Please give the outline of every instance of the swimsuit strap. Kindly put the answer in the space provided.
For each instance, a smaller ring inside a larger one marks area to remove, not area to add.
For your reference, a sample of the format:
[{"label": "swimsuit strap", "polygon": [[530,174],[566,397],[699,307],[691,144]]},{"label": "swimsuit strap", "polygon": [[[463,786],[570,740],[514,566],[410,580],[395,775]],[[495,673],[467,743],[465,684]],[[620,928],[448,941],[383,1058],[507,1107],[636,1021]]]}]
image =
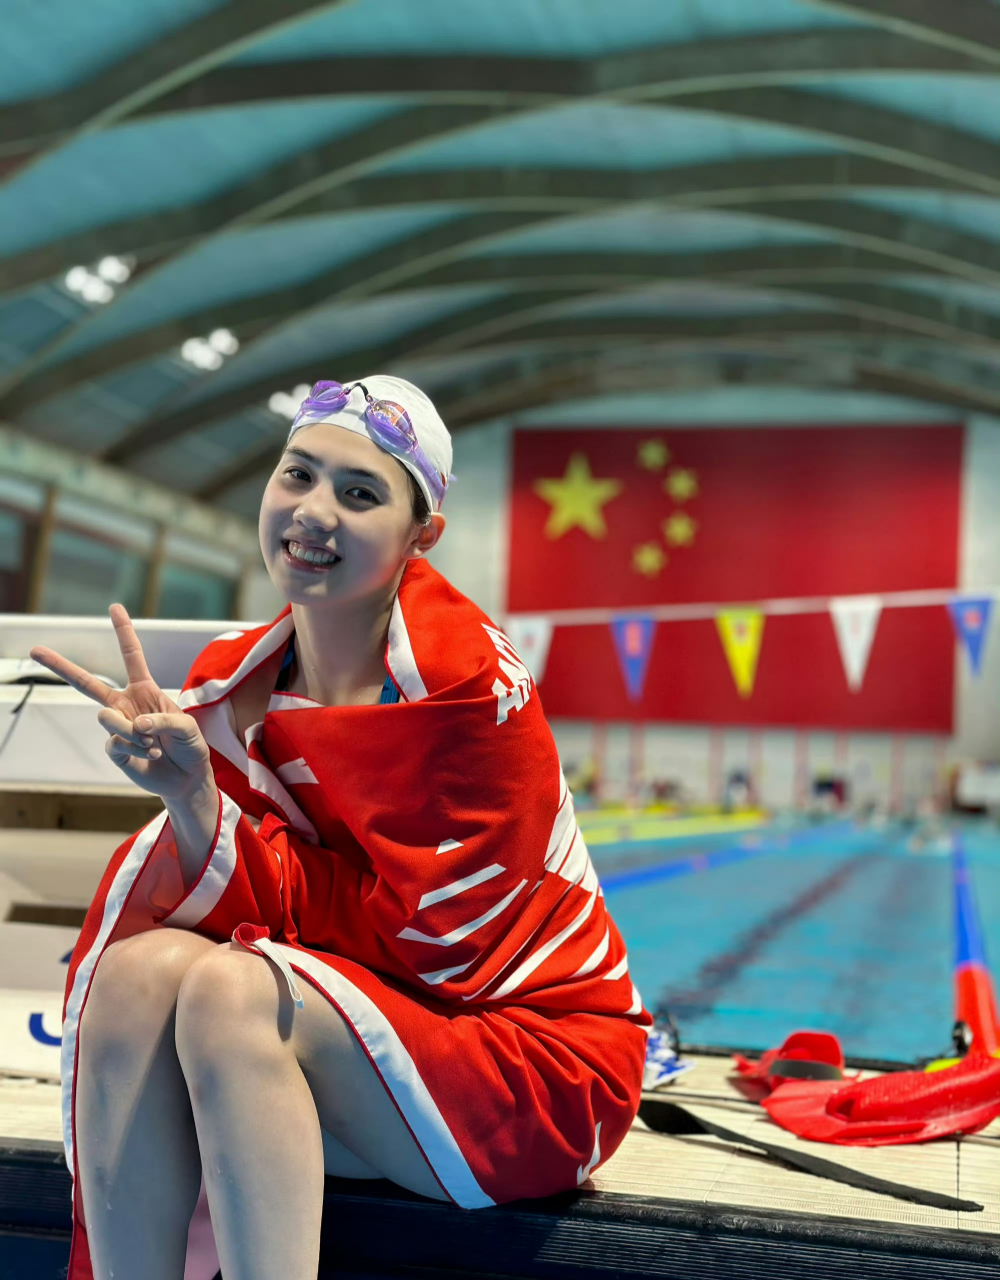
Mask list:
[{"label": "swimsuit strap", "polygon": [[287,687],[291,665],[294,658],[294,633],[289,638],[286,648],[281,667],[277,676],[274,689],[279,692],[284,691]]},{"label": "swimsuit strap", "polygon": [[[289,639],[279,672],[274,686],[275,692],[283,692],[287,687],[291,665],[294,658],[294,633]],[[379,705],[388,705],[398,703],[400,699],[400,692],[389,676],[387,675],[383,684],[379,700]]]}]

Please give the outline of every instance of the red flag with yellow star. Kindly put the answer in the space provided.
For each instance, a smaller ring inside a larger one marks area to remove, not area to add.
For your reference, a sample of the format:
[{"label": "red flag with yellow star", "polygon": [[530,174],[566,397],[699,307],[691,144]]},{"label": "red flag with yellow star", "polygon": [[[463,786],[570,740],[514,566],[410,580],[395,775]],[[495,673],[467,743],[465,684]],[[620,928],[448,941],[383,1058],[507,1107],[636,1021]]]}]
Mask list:
[{"label": "red flag with yellow star", "polygon": [[[553,610],[599,608],[641,611],[653,605],[696,603],[728,608],[769,599],[848,595],[955,587],[957,568],[962,427],[907,427],[527,429],[514,432],[508,611],[538,614]],[[664,624],[658,631],[641,706],[627,703],[606,627],[558,627],[541,690],[549,714],[741,722],[906,727],[948,732],[951,725],[953,646],[946,615],[941,609],[887,609],[875,640],[863,689],[848,687],[828,613],[768,618],[753,680],[741,691],[734,682],[714,620]]]}]

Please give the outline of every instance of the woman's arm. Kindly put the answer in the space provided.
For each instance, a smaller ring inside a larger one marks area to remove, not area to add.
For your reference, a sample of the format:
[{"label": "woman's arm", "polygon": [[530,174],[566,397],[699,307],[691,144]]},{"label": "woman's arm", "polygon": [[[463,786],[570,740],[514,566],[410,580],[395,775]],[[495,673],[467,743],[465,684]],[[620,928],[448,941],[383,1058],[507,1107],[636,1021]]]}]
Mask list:
[{"label": "woman's arm", "polygon": [[207,775],[197,779],[189,792],[177,797],[165,799],[165,806],[172,827],[178,854],[178,860],[185,890],[189,888],[197,877],[214,842],[219,821],[220,798],[213,774],[209,771]]},{"label": "woman's arm", "polygon": [[140,644],[125,608],[117,603],[109,608],[129,681],[125,690],[114,690],[92,674],[53,651],[40,647],[32,648],[32,657],[84,694],[103,705],[97,717],[109,735],[106,753],[131,781],[162,798],[171,821],[185,890],[195,881],[214,842],[219,823],[220,799],[211,765],[209,749],[195,718],[185,713],[159,688],[148,670]]}]

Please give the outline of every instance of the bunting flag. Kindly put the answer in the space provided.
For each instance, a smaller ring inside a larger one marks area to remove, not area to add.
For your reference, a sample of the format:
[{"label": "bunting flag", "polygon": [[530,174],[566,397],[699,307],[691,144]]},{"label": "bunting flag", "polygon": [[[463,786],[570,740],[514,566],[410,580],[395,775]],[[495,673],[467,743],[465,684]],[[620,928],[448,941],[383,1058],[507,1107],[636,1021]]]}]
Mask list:
[{"label": "bunting flag", "polygon": [[[888,608],[888,593],[942,591],[941,602],[963,592],[957,577],[964,428],[932,423],[910,431],[893,426],[688,427],[677,424],[626,426],[612,414],[602,425],[517,429],[512,435],[507,612],[516,616],[556,615],[545,675],[545,711],[553,717],[627,719],[635,714],[607,628],[611,618],[656,617],[658,607],[715,604],[709,615],[774,600],[820,599],[819,612],[768,617],[768,647],[746,665],[745,694],[722,674],[718,652],[702,620],[672,621],[667,642],[654,647],[642,692],[641,716],[655,720],[720,724],[754,723],[949,734],[952,730],[954,665],[961,657],[944,607]],[[879,593],[884,602],[865,663],[860,644],[839,648],[827,601]],[[561,625],[561,611],[593,614],[593,624]],[[852,662],[857,662],[861,688],[851,688]],[[990,588],[976,584],[963,594],[988,595]]]},{"label": "bunting flag", "polygon": [[753,690],[764,625],[764,615],[760,610],[740,609],[720,612],[716,618],[716,623],[723,646],[739,695],[743,698],[749,698]]},{"label": "bunting flag", "polygon": [[508,617],[506,623],[506,633],[536,684],[540,683],[543,679],[552,636],[553,625],[549,619],[543,616],[516,615]]},{"label": "bunting flag", "polygon": [[966,649],[973,675],[980,675],[983,650],[992,610],[993,602],[992,597],[956,597],[948,606],[956,636]]},{"label": "bunting flag", "polygon": [[657,623],[650,618],[633,616],[613,620],[610,625],[616,651],[630,702],[641,701]]},{"label": "bunting flag", "polygon": [[862,687],[872,645],[882,608],[881,597],[872,595],[831,599],[829,606],[848,685],[852,691],[858,692]]}]

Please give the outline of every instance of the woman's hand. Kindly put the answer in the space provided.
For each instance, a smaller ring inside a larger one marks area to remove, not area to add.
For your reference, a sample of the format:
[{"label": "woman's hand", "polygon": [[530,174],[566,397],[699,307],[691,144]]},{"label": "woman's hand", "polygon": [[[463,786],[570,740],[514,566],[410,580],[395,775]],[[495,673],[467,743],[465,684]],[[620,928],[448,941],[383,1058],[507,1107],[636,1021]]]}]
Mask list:
[{"label": "woman's hand", "polygon": [[110,735],[106,747],[107,754],[131,781],[168,801],[184,801],[196,792],[215,789],[208,747],[194,718],[184,712],[158,687],[148,670],[140,644],[125,607],[114,603],[109,609],[128,677],[125,690],[114,690],[98,678],[47,647],[34,647],[29,656],[102,706],[97,719]]}]

